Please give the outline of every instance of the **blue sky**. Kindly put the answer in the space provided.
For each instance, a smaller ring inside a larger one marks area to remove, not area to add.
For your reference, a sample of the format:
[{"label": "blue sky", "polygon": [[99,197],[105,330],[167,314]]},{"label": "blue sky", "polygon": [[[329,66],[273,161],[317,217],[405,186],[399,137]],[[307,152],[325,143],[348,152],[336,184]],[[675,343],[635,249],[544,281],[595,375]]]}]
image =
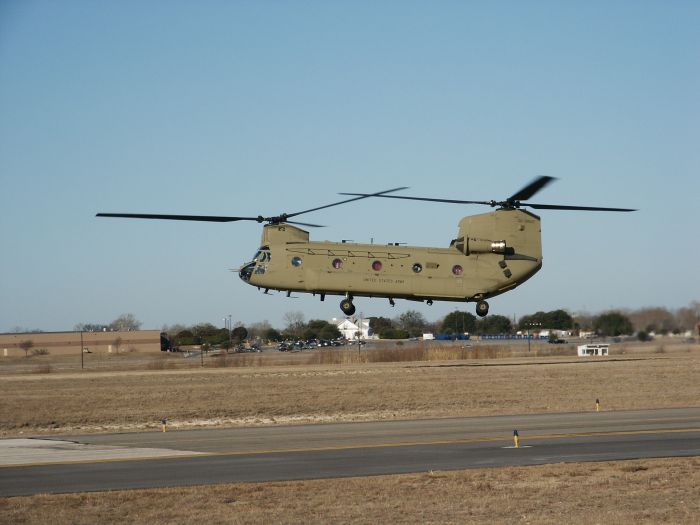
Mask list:
[{"label": "blue sky", "polygon": [[[478,200],[503,199],[542,173],[559,178],[532,201],[565,204],[640,208],[631,214],[542,211],[544,269],[518,290],[490,300],[491,312],[510,316],[565,307],[574,312],[655,305],[676,308],[700,298],[697,200],[700,193],[700,4],[694,1],[656,2],[164,2],[8,1],[0,3],[0,332],[19,327],[67,331],[80,322],[108,322],[130,311],[149,329],[172,323],[221,322],[225,315],[244,323],[266,320],[281,328],[286,311],[302,311],[307,319],[340,317],[337,300],[262,294],[228,271],[249,259],[259,243],[260,226],[254,223],[217,224],[97,219],[96,211],[270,216],[337,201],[337,193],[410,186],[404,194]],[[306,215],[303,220],[329,225],[311,232],[314,239],[396,242],[445,247],[455,235],[460,217],[485,211],[481,207],[367,200]],[[384,299],[357,299],[358,313],[393,317],[414,308],[433,321],[455,309],[455,303],[422,304],[400,301],[392,310]]]}]

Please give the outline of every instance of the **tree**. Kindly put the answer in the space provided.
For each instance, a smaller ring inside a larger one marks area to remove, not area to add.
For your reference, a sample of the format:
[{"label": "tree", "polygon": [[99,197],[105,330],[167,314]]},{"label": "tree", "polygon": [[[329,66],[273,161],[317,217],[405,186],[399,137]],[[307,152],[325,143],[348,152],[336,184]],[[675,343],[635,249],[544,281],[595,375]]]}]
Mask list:
[{"label": "tree", "polygon": [[534,325],[544,329],[554,329],[565,330],[573,328],[574,321],[570,314],[564,310],[560,309],[548,312],[539,311],[534,314],[524,316],[519,320],[518,327],[519,330],[530,330]]},{"label": "tree", "polygon": [[682,331],[690,330],[694,330],[695,326],[700,320],[700,302],[696,301],[692,301],[689,306],[678,309],[675,314],[676,324]]},{"label": "tree", "polygon": [[305,327],[304,316],[303,312],[297,311],[290,311],[285,314],[284,318],[286,325],[285,331],[299,338],[302,334]]},{"label": "tree", "polygon": [[512,325],[511,320],[507,317],[499,315],[490,315],[477,322],[476,331],[479,334],[504,334],[512,332]]},{"label": "tree", "polygon": [[234,344],[239,344],[247,338],[248,332],[246,328],[242,326],[237,326],[239,327],[234,328],[231,335],[233,339]]},{"label": "tree", "polygon": [[379,335],[383,339],[406,339],[410,337],[410,333],[402,329],[396,328],[387,328]]},{"label": "tree", "polygon": [[116,350],[117,355],[123,342],[123,340],[120,336],[115,339],[114,339],[113,343],[112,343]]},{"label": "tree", "polygon": [[394,338],[387,334],[393,334],[395,330],[393,325],[393,321],[387,318],[383,317],[371,317],[370,320],[370,328],[372,332],[378,336],[383,339],[387,339]]},{"label": "tree", "polygon": [[265,332],[264,337],[266,340],[271,341],[277,342],[282,340],[282,337],[279,331],[273,328],[270,328]]},{"label": "tree", "polygon": [[19,343],[19,347],[23,350],[25,351],[25,357],[28,357],[28,353],[30,349],[34,347],[34,344],[32,340],[24,340]]},{"label": "tree", "polygon": [[599,315],[599,316],[594,319],[593,326],[594,330],[599,334],[605,336],[616,336],[632,334],[634,330],[633,326],[629,318],[619,312],[613,312],[615,311]]},{"label": "tree", "polygon": [[140,329],[142,323],[136,319],[134,315],[130,313],[126,313],[121,315],[116,319],[110,323],[109,328],[116,331],[135,331]]},{"label": "tree", "polygon": [[673,315],[668,309],[660,307],[647,307],[637,310],[627,312],[626,315],[636,331],[645,330],[643,331],[665,334],[672,331],[677,328],[676,321]]},{"label": "tree", "polygon": [[110,329],[109,325],[96,323],[79,323],[74,326],[74,331],[93,332],[99,332],[106,331]]},{"label": "tree", "polygon": [[318,334],[318,338],[328,340],[339,339],[342,335],[339,329],[334,324],[327,323],[326,326],[322,327]]},{"label": "tree", "polygon": [[268,320],[264,320],[259,322],[253,323],[248,327],[248,334],[251,339],[259,339],[266,338],[265,335],[272,327]]},{"label": "tree", "polygon": [[452,334],[473,333],[476,328],[477,318],[469,312],[455,311],[447,315],[443,320],[440,329],[441,332],[447,334]]},{"label": "tree", "polygon": [[409,310],[400,315],[396,323],[398,327],[408,333],[410,337],[415,337],[422,335],[426,322],[423,314],[414,310]]},{"label": "tree", "polygon": [[174,344],[179,345],[191,345],[195,344],[195,336],[191,330],[186,329],[177,333],[174,339]]},{"label": "tree", "polygon": [[310,320],[307,324],[303,332],[304,339],[336,339],[342,335],[336,326],[324,320]]}]

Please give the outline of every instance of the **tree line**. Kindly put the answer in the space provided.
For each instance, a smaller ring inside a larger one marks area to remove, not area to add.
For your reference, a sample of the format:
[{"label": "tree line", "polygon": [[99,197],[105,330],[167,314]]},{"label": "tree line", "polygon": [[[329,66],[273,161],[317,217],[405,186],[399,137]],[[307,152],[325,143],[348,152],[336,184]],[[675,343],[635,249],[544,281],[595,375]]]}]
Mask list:
[{"label": "tree line", "polygon": [[[516,332],[535,332],[546,329],[579,331],[584,330],[603,336],[637,335],[642,339],[652,333],[662,335],[684,333],[695,328],[700,319],[700,302],[694,301],[687,306],[674,310],[658,307],[609,311],[598,314],[578,313],[572,314],[563,309],[540,311],[520,317],[517,321],[501,315],[490,315],[481,319],[468,312],[457,310],[434,322],[428,321],[421,312],[409,310],[394,318],[380,317],[370,317],[370,327],[373,333],[384,339],[400,339],[420,336],[427,332],[446,334],[512,334]],[[267,320],[249,324],[237,323],[230,330],[205,323],[186,326],[180,323],[162,328],[176,344],[204,344],[225,346],[230,343],[234,344],[244,339],[266,341],[325,339],[329,340],[339,338],[341,334],[336,325],[324,320],[313,319],[306,322],[303,312],[293,311],[284,315],[285,327],[280,329],[273,327]],[[138,330],[142,323],[132,314],[123,314],[109,324],[88,323],[76,325],[75,330]]]}]

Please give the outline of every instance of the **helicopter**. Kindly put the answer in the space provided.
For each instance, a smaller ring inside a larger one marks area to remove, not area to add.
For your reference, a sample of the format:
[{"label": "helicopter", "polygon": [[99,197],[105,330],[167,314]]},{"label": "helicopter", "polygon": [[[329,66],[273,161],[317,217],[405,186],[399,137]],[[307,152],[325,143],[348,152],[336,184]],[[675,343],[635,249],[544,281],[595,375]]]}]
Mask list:
[{"label": "helicopter", "polygon": [[[386,298],[393,307],[397,299],[417,301],[431,305],[435,301],[474,302],[477,316],[484,317],[489,311],[488,299],[512,290],[534,276],[542,268],[542,254],[540,217],[523,208],[550,210],[630,212],[635,209],[620,208],[542,204],[526,202],[556,178],[540,176],[505,200],[477,201],[406,196],[393,194],[409,188],[402,187],[371,193],[340,193],[351,198],[302,211],[265,217],[261,215],[253,217],[116,213],[97,213],[97,217],[106,217],[221,222],[250,221],[264,223],[260,245],[253,258],[239,267],[238,274],[242,281],[267,293],[271,290],[284,291],[288,297],[293,293],[312,293],[324,301],[327,295],[343,296],[339,308],[348,317],[357,311],[353,301],[355,297]],[[456,204],[485,205],[496,209],[491,212],[463,217],[459,223],[457,236],[445,247],[422,247],[391,243],[384,245],[310,240],[308,231],[300,227],[322,227],[318,225],[289,220],[300,215],[367,198],[386,198]]]}]

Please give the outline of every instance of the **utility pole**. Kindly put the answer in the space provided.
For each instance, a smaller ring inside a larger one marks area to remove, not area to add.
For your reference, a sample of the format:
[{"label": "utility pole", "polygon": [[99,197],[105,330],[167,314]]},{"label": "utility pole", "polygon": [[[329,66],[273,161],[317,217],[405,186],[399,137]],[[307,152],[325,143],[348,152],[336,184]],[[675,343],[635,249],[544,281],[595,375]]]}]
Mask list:
[{"label": "utility pole", "polygon": [[84,354],[83,335],[83,331],[81,328],[80,337],[80,344],[81,364],[81,369],[84,369]]}]

